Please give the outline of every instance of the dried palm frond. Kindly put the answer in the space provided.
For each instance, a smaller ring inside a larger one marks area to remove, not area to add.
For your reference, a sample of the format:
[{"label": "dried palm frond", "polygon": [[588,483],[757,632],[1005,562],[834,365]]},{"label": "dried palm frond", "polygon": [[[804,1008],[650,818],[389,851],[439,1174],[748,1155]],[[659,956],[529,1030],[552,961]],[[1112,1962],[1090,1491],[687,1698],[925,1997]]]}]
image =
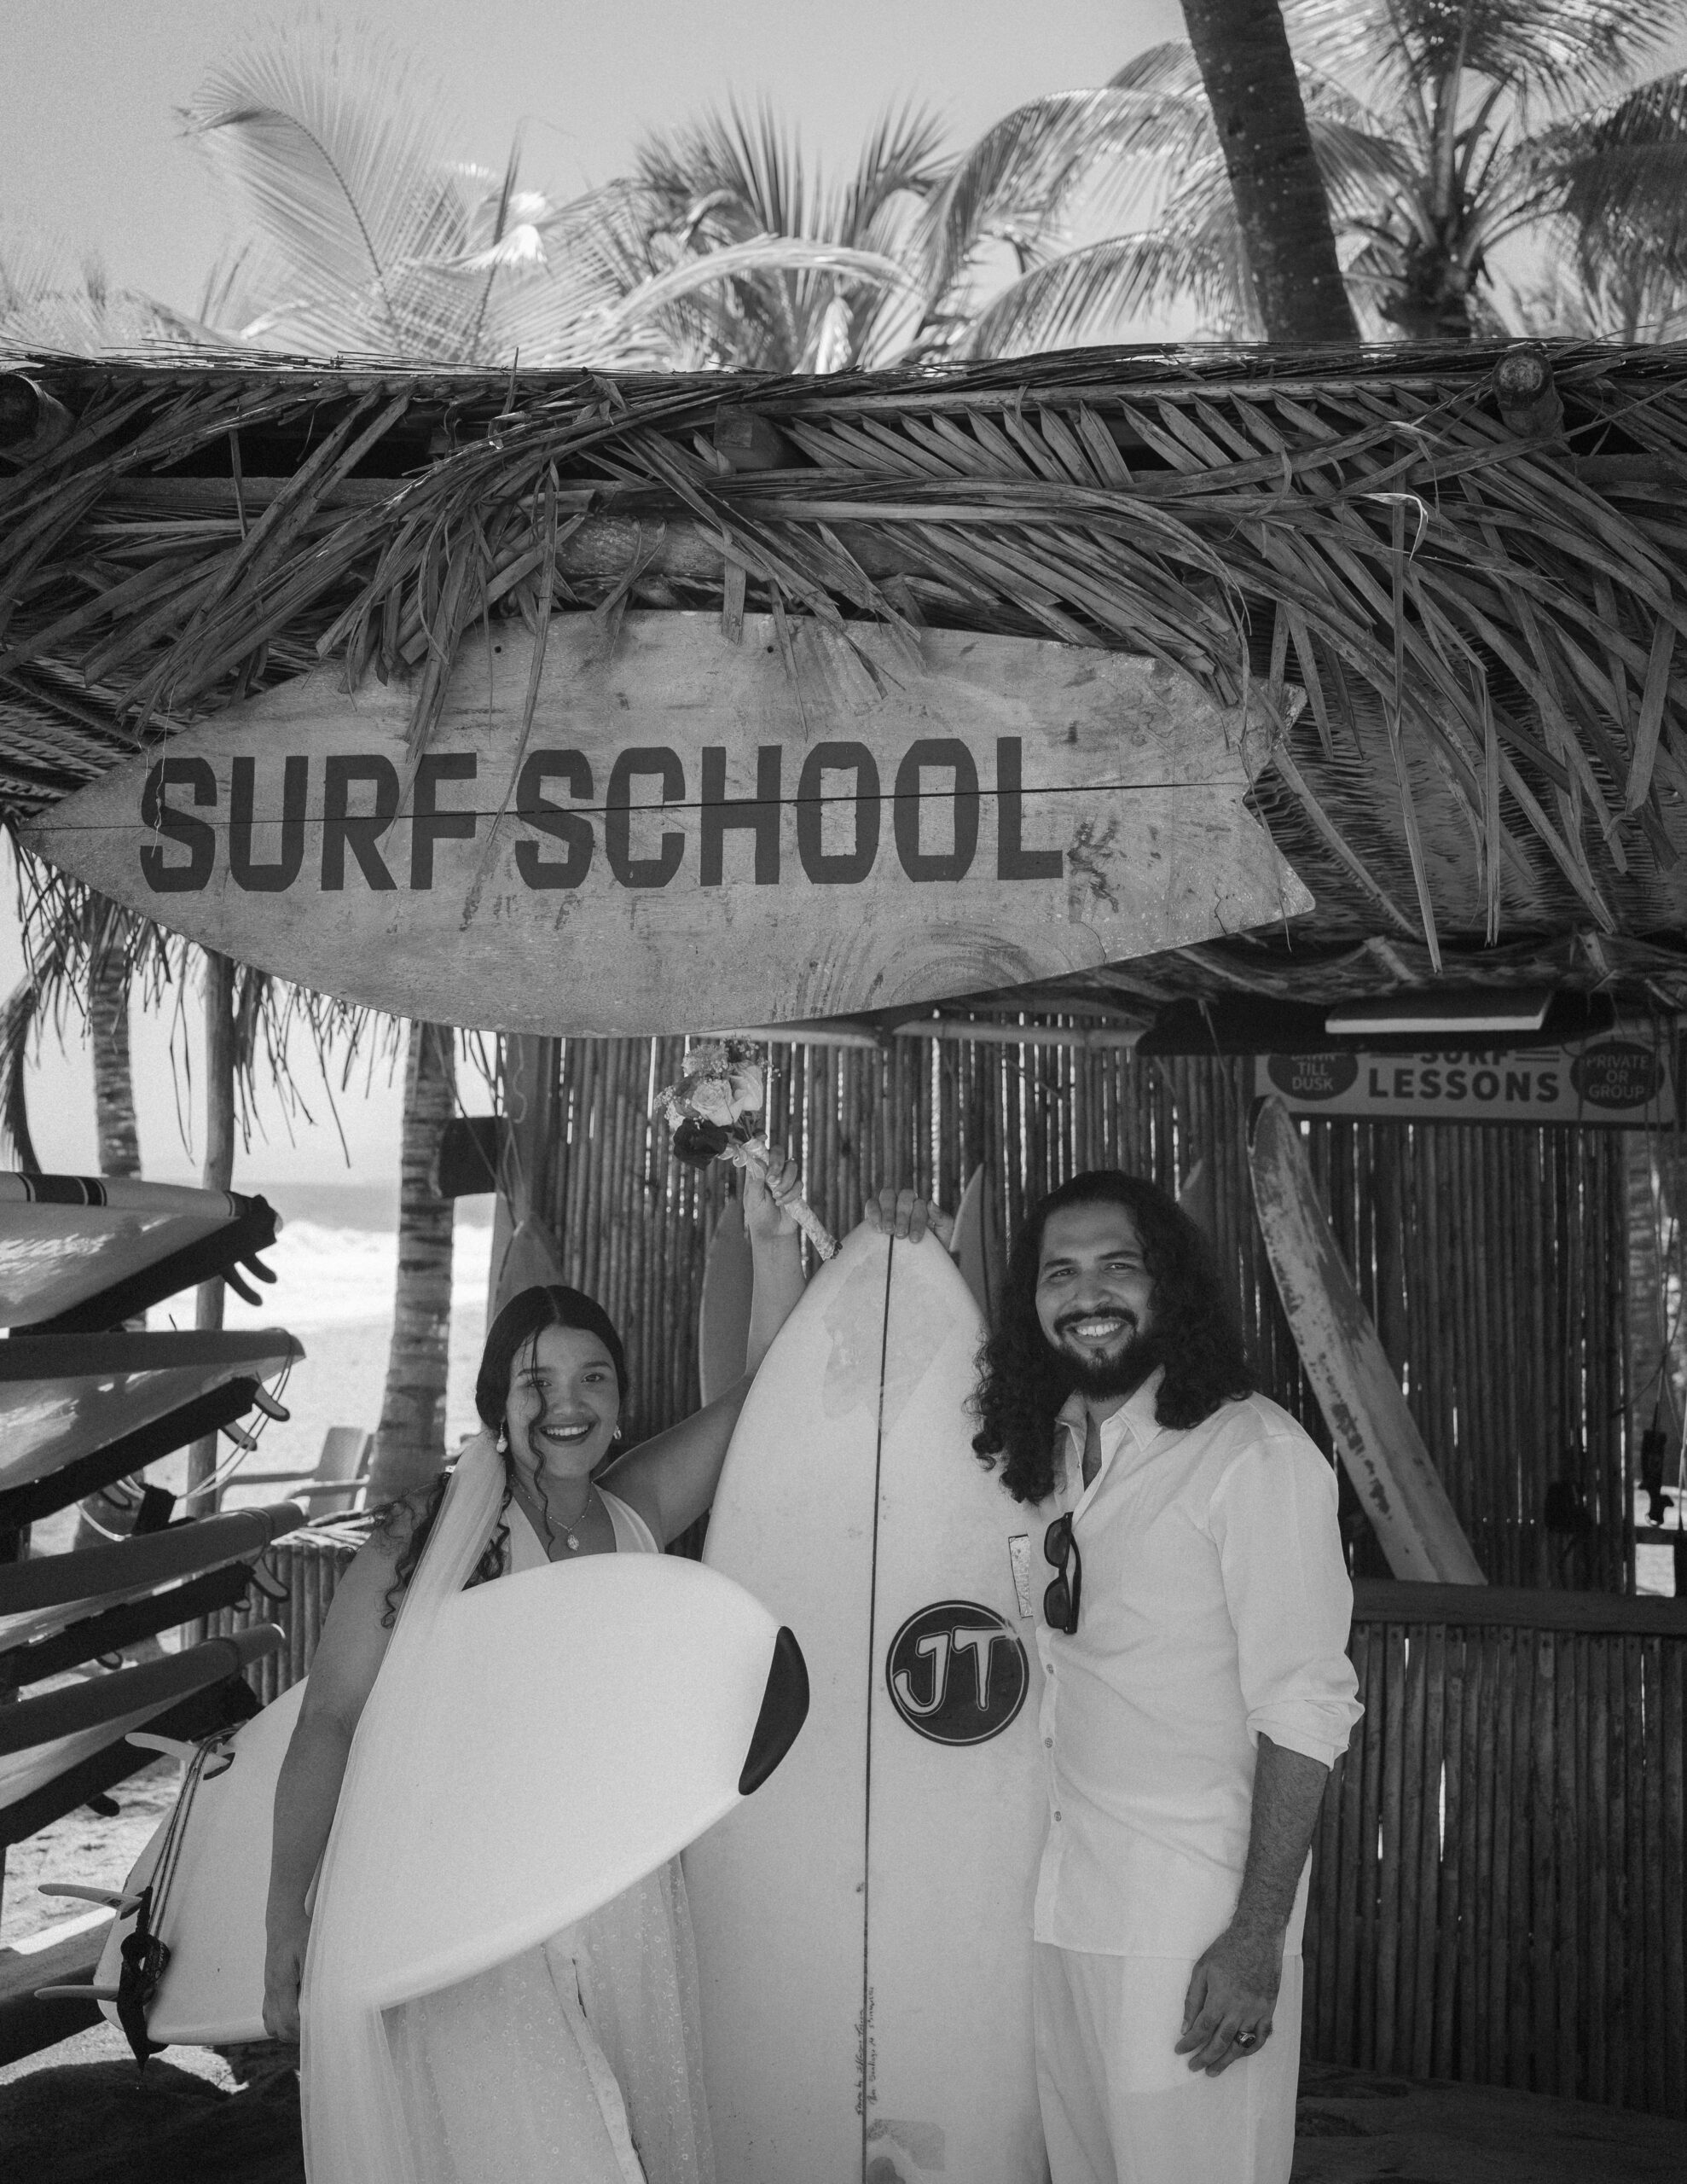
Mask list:
[{"label": "dried palm frond", "polygon": [[[1434,961],[1515,936],[1581,931],[1667,949],[1687,919],[1687,351],[1564,344],[1551,353],[1566,434],[1521,440],[1503,422],[1492,386],[1498,346],[1326,352],[1090,351],[918,372],[809,376],[415,374],[397,367],[41,365],[77,421],[68,439],[0,488],[0,598],[13,602],[0,645],[0,809],[20,816],[72,791],[128,748],[328,657],[412,684],[415,747],[427,739],[459,637],[485,618],[722,602],[729,566],[747,572],[749,603],[777,613],[988,629],[1158,654],[1231,704],[1297,683],[1309,698],[1256,790],[1275,837],[1317,894],[1325,939],[1412,927]],[[780,468],[733,471],[714,450],[724,410],[749,410],[779,437]]]}]

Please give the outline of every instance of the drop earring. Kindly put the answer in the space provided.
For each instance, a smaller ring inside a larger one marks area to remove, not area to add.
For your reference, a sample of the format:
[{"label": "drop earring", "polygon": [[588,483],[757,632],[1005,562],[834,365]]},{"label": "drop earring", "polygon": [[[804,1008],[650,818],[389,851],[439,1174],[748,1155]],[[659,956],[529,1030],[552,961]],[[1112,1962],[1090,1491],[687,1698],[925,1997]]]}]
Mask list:
[{"label": "drop earring", "polygon": [[501,1455],[508,1453],[509,1443],[507,1426],[501,1423],[499,1427],[495,1445],[497,1453]]}]

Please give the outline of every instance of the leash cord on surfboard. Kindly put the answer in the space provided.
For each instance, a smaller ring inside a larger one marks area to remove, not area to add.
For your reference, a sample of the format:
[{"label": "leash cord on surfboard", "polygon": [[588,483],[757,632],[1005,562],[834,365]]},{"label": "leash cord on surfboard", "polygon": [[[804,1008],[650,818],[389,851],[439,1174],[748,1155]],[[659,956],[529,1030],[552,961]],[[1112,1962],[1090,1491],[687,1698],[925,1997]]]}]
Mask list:
[{"label": "leash cord on surfboard", "polygon": [[119,1947],[121,1964],[116,2005],[120,2024],[140,2068],[160,2046],[148,2038],[147,2014],[170,1962],[171,1952],[159,1932],[175,1879],[191,1811],[208,1762],[223,1740],[220,1734],[198,1743],[188,1763],[153,1873],[140,1895],[131,1929]]},{"label": "leash cord on surfboard", "polygon": [[896,1239],[888,1239],[881,1333],[878,1398],[876,1414],[865,1733],[862,1969],[860,2051],[861,2175],[867,2175],[872,2056],[871,2010],[871,1954],[870,1950],[872,1742],[873,1700],[877,1687],[877,1582],[884,1431],[884,1400]]}]

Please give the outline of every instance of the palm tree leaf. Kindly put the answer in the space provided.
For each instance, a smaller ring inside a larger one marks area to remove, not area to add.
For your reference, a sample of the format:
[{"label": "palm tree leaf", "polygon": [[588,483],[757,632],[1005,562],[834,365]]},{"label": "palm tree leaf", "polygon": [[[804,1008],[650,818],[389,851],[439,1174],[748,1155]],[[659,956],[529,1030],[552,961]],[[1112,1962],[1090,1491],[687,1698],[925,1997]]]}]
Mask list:
[{"label": "palm tree leaf", "polygon": [[665,271],[652,276],[610,308],[601,323],[610,334],[645,318],[668,304],[721,282],[757,274],[820,271],[842,280],[884,287],[905,286],[909,277],[899,263],[878,254],[836,243],[812,241],[786,235],[767,234],[682,259]]},{"label": "palm tree leaf", "polygon": [[316,314],[343,311],[348,342],[403,351],[413,344],[388,284],[401,264],[462,251],[467,237],[463,188],[447,163],[456,131],[442,94],[397,47],[367,30],[336,31],[323,24],[307,24],[265,37],[212,70],[183,118],[225,183],[247,204],[258,229],[286,268],[290,291]]},{"label": "palm tree leaf", "polygon": [[1580,232],[1584,258],[1591,268],[1602,256],[1623,248],[1649,248],[1674,260],[1687,248],[1687,70],[1653,78],[1604,108],[1571,118],[1530,138],[1519,149],[1519,165],[1536,189],[1551,194],[1563,218]]},{"label": "palm tree leaf", "polygon": [[973,320],[957,351],[965,356],[1010,356],[1105,340],[1137,319],[1166,311],[1191,298],[1212,319],[1226,325],[1244,323],[1251,302],[1238,282],[1236,260],[1224,258],[1188,232],[1166,228],[1115,237],[1081,247],[1027,274],[995,296]]},{"label": "palm tree leaf", "polygon": [[1284,16],[1296,50],[1331,72],[1371,84],[1385,84],[1397,98],[1407,87],[1430,88],[1465,76],[1508,86],[1516,96],[1558,106],[1608,95],[1679,26],[1679,10],[1672,0],[1462,0],[1450,6],[1446,0],[1284,0]]},{"label": "palm tree leaf", "polygon": [[[1068,195],[1106,163],[1133,163],[1155,173],[1210,149],[1214,132],[1209,108],[1197,79],[1193,89],[1111,89],[1063,92],[1026,103],[998,122],[965,154],[940,194],[932,201],[922,229],[926,290],[934,304],[944,298],[959,280],[982,240],[1005,222],[1039,227],[1056,217]],[[1166,59],[1167,73],[1180,83],[1182,72]]]}]

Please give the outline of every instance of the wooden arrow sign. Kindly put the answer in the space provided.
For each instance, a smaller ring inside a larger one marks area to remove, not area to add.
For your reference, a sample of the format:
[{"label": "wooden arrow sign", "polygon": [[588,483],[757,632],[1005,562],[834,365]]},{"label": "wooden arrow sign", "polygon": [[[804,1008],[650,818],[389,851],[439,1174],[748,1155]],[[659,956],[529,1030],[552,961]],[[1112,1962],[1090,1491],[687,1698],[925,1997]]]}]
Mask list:
[{"label": "wooden arrow sign", "polygon": [[1162,663],[1043,642],[925,630],[917,658],[884,629],[862,624],[846,639],[809,621],[791,625],[788,661],[768,618],[745,617],[743,643],[726,641],[714,616],[658,611],[627,616],[615,641],[585,614],[552,622],[530,733],[522,735],[532,650],[519,633],[464,643],[440,723],[415,770],[407,763],[409,693],[371,683],[349,696],[325,669],[232,708],[67,799],[29,830],[32,848],[107,894],[202,944],[304,985],[398,1014],[512,1031],[647,1033],[833,1016],[1037,980],[1275,921],[1311,908],[1311,897],[1246,810],[1243,718],[1216,708],[1192,680]]}]

